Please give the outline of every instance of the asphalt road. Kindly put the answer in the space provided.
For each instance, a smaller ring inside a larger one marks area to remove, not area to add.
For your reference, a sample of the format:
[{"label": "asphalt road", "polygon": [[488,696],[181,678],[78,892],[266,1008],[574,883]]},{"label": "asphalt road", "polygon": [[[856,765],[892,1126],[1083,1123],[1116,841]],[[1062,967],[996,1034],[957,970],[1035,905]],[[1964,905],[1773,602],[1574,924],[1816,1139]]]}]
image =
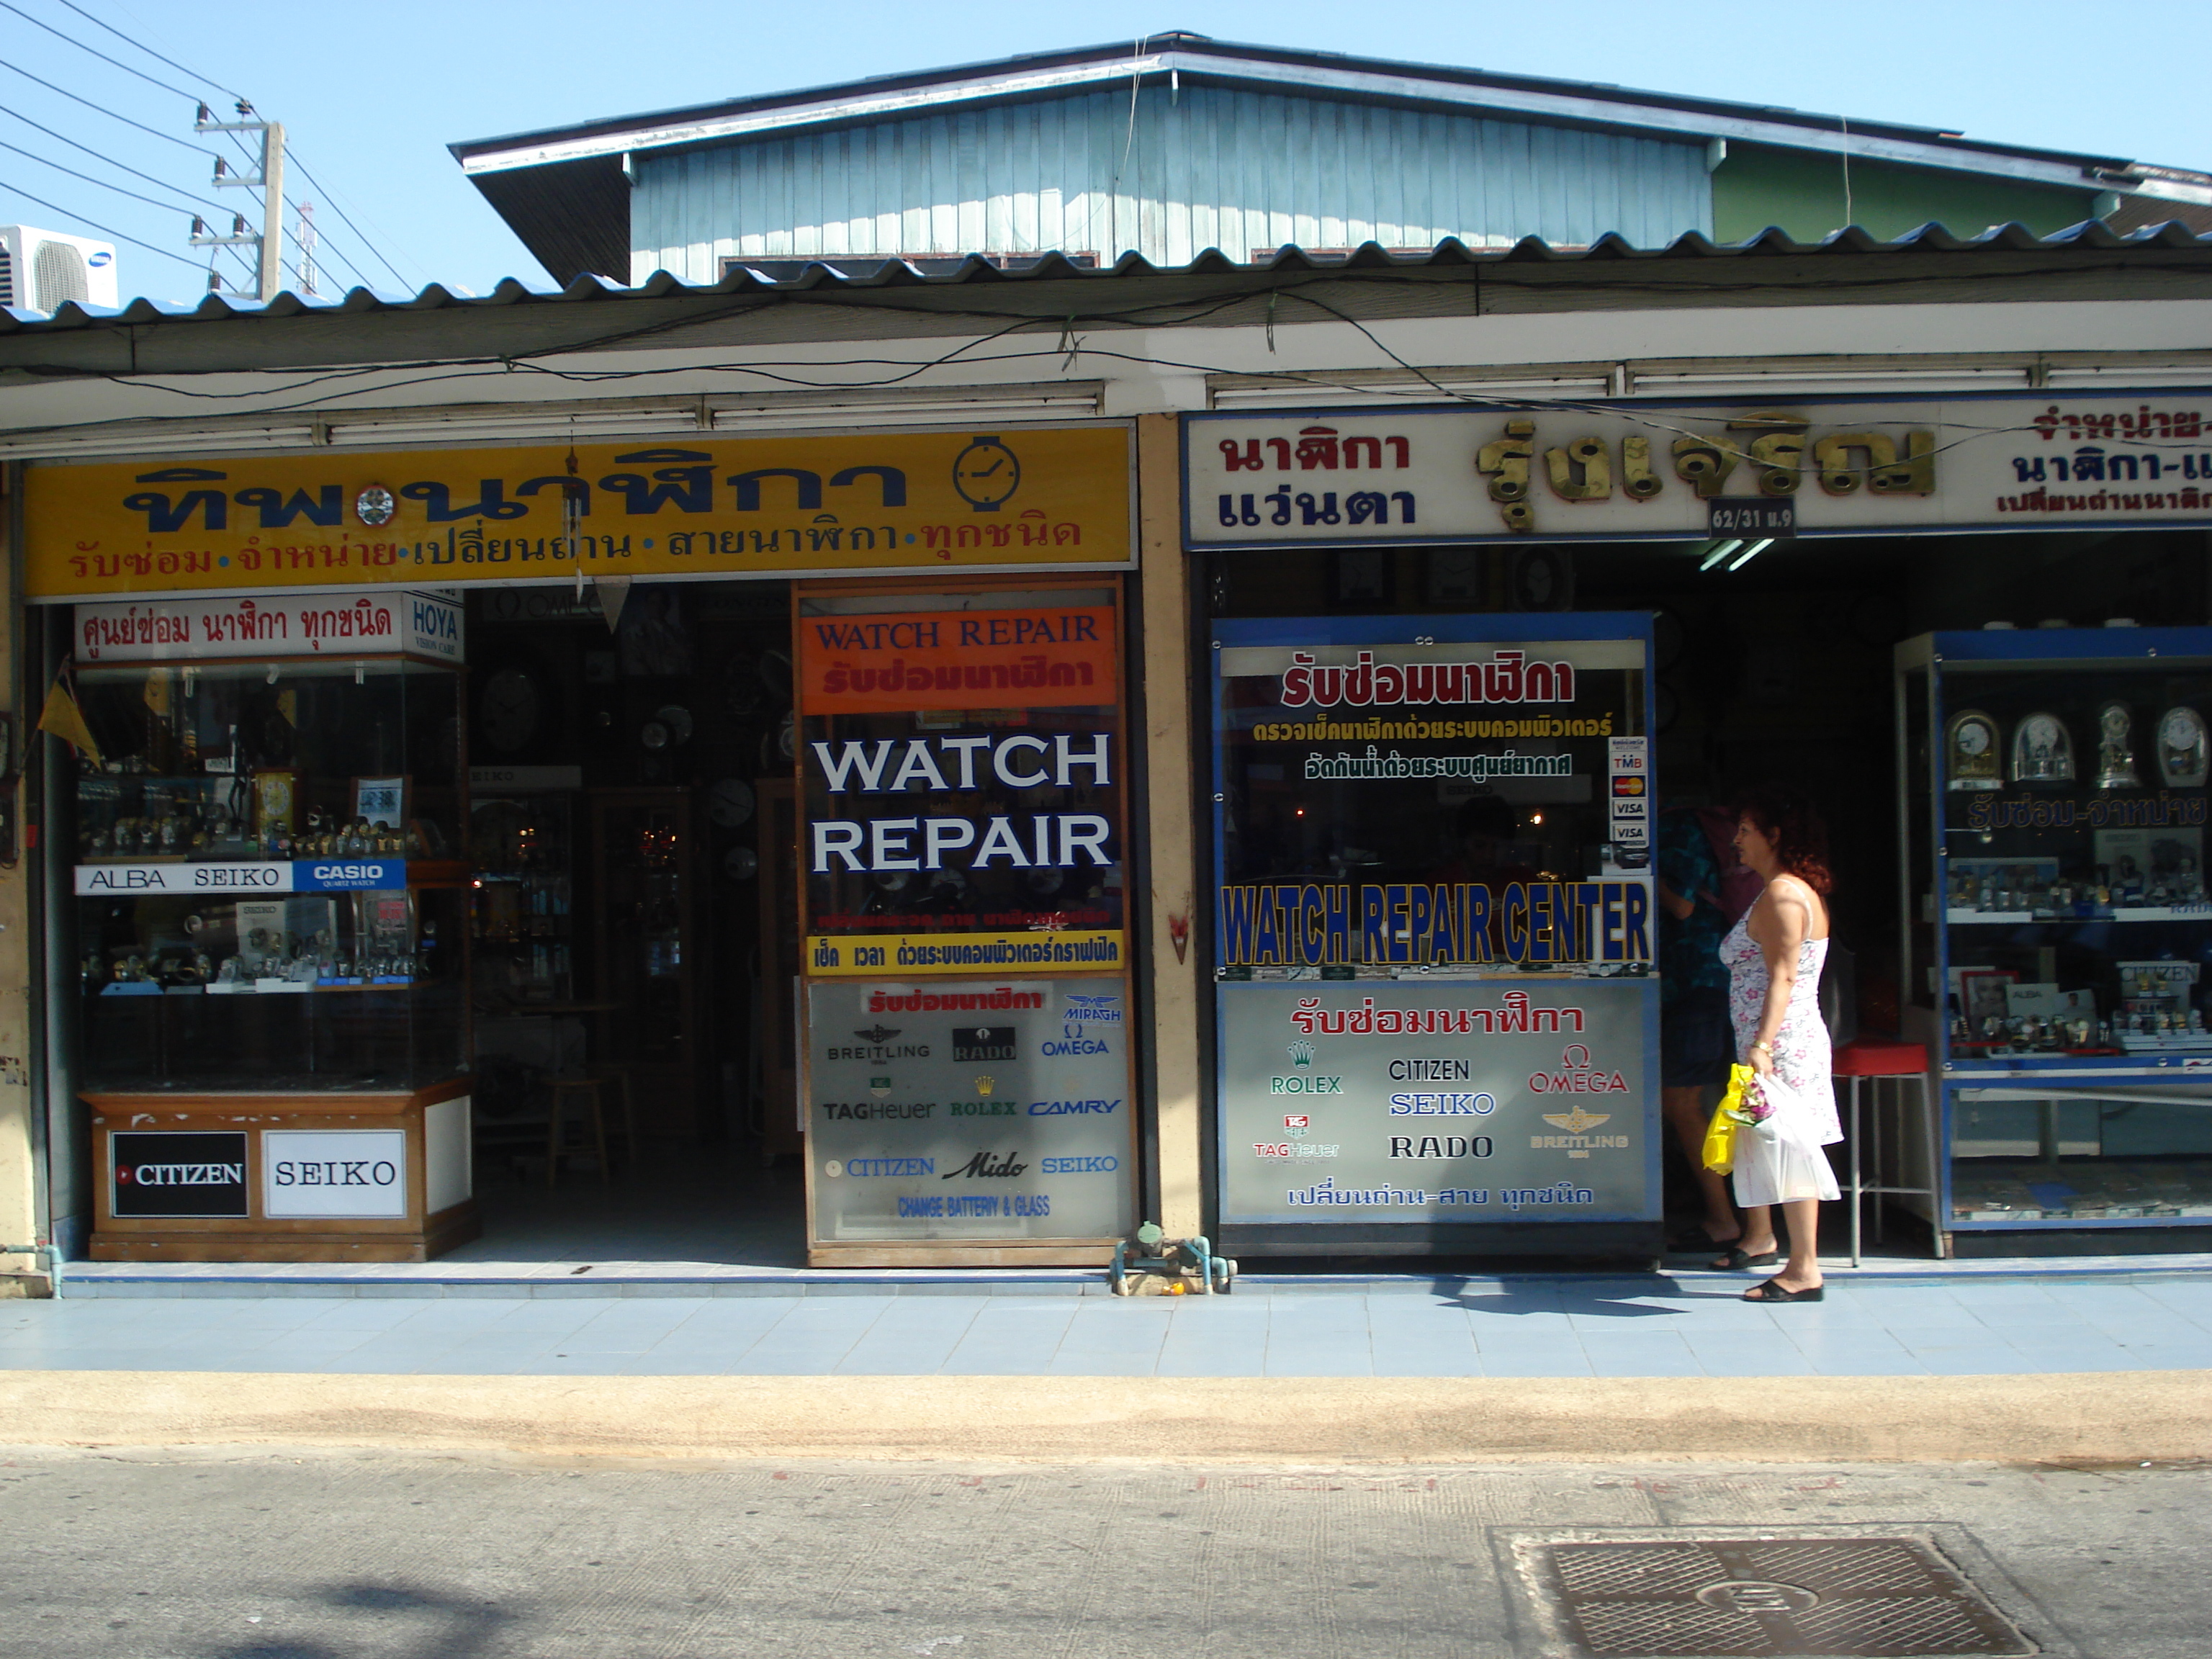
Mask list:
[{"label": "asphalt road", "polygon": [[1391,1468],[626,1462],[366,1452],[0,1450],[0,1650],[15,1659],[466,1659],[791,1655],[836,1659],[1123,1659],[1527,1656],[1560,1651],[1514,1547],[1550,1529],[1667,1529],[1653,1536],[1910,1534],[1929,1540],[2045,1653],[2198,1659],[2212,1644],[2212,1468],[1688,1464]]}]

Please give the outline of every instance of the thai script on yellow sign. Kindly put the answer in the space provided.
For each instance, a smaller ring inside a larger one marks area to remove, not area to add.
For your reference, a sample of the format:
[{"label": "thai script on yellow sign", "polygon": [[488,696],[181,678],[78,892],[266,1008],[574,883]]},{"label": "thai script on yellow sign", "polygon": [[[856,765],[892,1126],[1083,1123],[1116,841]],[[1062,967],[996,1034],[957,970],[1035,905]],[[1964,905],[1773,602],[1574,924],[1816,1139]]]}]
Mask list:
[{"label": "thai script on yellow sign", "polygon": [[35,466],[27,478],[27,592],[33,599],[265,587],[471,582],[590,576],[695,576],[815,571],[1122,566],[1131,562],[1128,437],[1120,428],[1080,428],[969,434],[885,434],[353,454],[337,451],[168,464]]}]

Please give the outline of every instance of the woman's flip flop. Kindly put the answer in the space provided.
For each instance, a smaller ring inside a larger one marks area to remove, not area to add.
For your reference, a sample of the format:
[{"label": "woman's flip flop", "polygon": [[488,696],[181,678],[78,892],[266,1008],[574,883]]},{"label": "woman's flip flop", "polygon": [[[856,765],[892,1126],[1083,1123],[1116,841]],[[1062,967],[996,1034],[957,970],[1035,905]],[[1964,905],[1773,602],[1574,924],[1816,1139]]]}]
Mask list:
[{"label": "woman's flip flop", "polygon": [[1772,1303],[1778,1302],[1819,1302],[1823,1300],[1825,1285],[1817,1285],[1794,1291],[1781,1285],[1774,1279],[1768,1279],[1747,1291],[1741,1299],[1752,1302]]},{"label": "woman's flip flop", "polygon": [[1727,1249],[1723,1256],[1710,1264],[1714,1271],[1740,1271],[1750,1267],[1776,1265],[1783,1259],[1779,1250],[1771,1250],[1754,1255],[1732,1246]]}]

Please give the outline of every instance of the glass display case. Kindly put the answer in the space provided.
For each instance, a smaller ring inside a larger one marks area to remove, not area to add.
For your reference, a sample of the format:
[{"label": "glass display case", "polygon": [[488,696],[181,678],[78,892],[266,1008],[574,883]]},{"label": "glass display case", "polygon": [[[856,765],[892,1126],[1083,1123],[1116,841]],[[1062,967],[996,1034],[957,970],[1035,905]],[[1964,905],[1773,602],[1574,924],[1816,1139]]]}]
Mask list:
[{"label": "glass display case", "polygon": [[594,945],[592,1001],[599,1023],[594,1052],[597,1063],[629,1076],[641,1133],[694,1142],[702,1135],[702,1037],[697,1023],[705,996],[695,864],[697,845],[691,793],[683,788],[617,788],[590,791]]},{"label": "glass display case", "polygon": [[82,1001],[80,1086],[100,1091],[411,1089],[452,1075],[461,1065],[465,867],[454,858],[465,799],[458,763],[457,673],[450,667],[386,658],[222,665],[161,663],[82,668],[76,678],[88,723],[101,745],[102,764],[76,780],[76,951]]},{"label": "glass display case", "polygon": [[2206,1030],[2212,911],[2203,872],[2212,629],[2123,628],[1929,634],[1898,647],[1903,854],[1905,862],[1905,980],[1915,996],[1908,1021],[1937,1059],[1944,1166],[1936,1181],[1938,1231],[2212,1226],[2212,1033]]},{"label": "glass display case", "polygon": [[573,1001],[575,896],[573,866],[574,801],[580,783],[580,768],[477,768],[471,778],[470,854],[472,866],[471,926],[475,999],[478,1007],[505,1012]]}]

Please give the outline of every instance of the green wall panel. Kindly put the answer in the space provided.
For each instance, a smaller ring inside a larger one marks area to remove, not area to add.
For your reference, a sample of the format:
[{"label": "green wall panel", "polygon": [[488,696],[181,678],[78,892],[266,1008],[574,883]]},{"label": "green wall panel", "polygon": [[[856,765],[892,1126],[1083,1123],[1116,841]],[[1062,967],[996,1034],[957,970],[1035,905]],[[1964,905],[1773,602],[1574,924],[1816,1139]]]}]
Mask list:
[{"label": "green wall panel", "polygon": [[[2018,222],[2039,234],[2048,234],[2094,216],[2094,192],[1925,169],[1855,161],[1850,167],[1851,221],[1877,237],[1889,240],[1932,221],[1962,236],[1976,234],[1992,224]],[[1723,243],[1744,240],[1774,225],[1800,241],[1815,241],[1846,223],[1841,158],[1737,143],[1713,175],[1715,238]]]}]

